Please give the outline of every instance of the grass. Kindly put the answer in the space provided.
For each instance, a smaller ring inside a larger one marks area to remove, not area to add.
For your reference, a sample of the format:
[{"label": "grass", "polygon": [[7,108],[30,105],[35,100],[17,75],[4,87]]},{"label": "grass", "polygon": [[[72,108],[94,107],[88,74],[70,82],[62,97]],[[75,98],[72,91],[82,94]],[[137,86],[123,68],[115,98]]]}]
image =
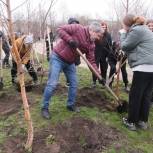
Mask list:
[{"label": "grass", "polygon": [[[153,153],[153,128],[152,130],[153,122],[153,108],[150,112],[149,123],[150,128],[146,131],[139,130],[136,132],[129,131],[126,127],[123,126],[122,121],[122,117],[126,115],[125,113],[121,115],[114,112],[101,111],[97,108],[93,108],[81,107],[81,113],[72,113],[67,111],[65,105],[66,107],[66,96],[64,95],[58,96],[54,96],[50,105],[51,115],[52,113],[52,119],[48,121],[42,118],[40,112],[42,95],[38,95],[31,93],[27,96],[33,96],[36,102],[32,107],[30,107],[33,124],[35,130],[49,126],[50,124],[55,125],[64,121],[74,116],[79,116],[103,123],[109,126],[116,128],[127,138],[119,142],[112,144],[112,146],[103,153],[124,153],[129,152],[133,150],[137,150],[146,153]],[[26,135],[26,126],[22,108],[18,113],[10,116],[4,117],[0,117],[0,144],[3,144],[8,137],[11,136],[22,135]],[[91,75],[90,71],[84,68],[78,67],[77,73],[78,73],[79,88],[86,87],[91,87]],[[8,69],[4,71],[4,83],[5,87],[3,91],[0,92],[0,94],[4,92],[9,93],[15,93],[14,89],[12,88],[10,74]],[[103,88],[98,84],[98,89],[102,91],[106,98],[112,100],[113,98],[108,92],[108,91]],[[128,100],[127,94],[121,90],[124,84],[120,83],[120,90],[121,92],[120,97],[123,99]],[[66,81],[62,73],[60,78],[60,82],[64,85]],[[46,141],[48,143],[52,143],[52,139],[51,135]],[[80,143],[84,146],[84,138],[80,137]],[[8,131],[9,127],[12,127],[9,134],[8,136]],[[117,145],[120,145],[120,150],[117,149]],[[47,79],[45,77],[44,81]],[[44,65],[47,67],[47,64]]]}]

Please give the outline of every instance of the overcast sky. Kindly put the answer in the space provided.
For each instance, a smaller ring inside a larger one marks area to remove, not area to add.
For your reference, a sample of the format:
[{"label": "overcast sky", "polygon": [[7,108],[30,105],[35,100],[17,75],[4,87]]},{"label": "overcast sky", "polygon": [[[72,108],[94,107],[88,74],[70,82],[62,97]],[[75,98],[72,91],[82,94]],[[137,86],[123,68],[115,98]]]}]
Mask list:
[{"label": "overcast sky", "polygon": [[[86,15],[92,18],[99,18],[97,17],[109,18],[110,10],[110,3],[114,1],[115,0],[57,0],[57,2],[54,7],[54,9],[56,13],[57,18],[60,19],[62,18],[63,14],[66,16],[73,16],[77,14],[82,16]],[[34,8],[38,8],[39,4],[39,3],[43,4],[44,8],[46,8],[46,10],[49,6],[49,0],[31,0],[31,7]],[[23,3],[26,0],[10,0],[12,5],[11,4],[12,9]],[[15,13],[19,11],[23,11],[26,5],[27,4],[25,4],[14,12]]]},{"label": "overcast sky", "polygon": [[[77,15],[88,16],[92,18],[98,18],[109,19],[115,16],[114,8],[113,6],[114,0],[57,0],[57,2],[54,7],[54,10],[56,13],[57,18],[55,18],[61,20],[64,14],[64,17],[68,17]],[[28,0],[26,1],[30,1],[32,10],[37,9],[38,9],[39,4],[40,4],[47,10],[49,6],[50,2],[50,0]],[[10,0],[12,9],[21,4],[26,0]],[[19,12],[17,11],[25,12],[26,4],[25,4],[14,12],[15,13]],[[146,3],[149,2],[153,1],[151,0],[145,0]],[[115,0],[115,2],[120,1],[122,0]]]}]

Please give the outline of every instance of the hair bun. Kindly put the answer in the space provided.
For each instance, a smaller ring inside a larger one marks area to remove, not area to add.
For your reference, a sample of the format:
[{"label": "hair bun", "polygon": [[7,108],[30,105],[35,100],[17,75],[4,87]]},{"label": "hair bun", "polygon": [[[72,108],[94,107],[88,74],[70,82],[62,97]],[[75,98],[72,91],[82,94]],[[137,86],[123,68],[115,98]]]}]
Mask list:
[{"label": "hair bun", "polygon": [[133,18],[134,24],[138,24],[142,25],[145,24],[145,18],[142,16],[137,16]]}]

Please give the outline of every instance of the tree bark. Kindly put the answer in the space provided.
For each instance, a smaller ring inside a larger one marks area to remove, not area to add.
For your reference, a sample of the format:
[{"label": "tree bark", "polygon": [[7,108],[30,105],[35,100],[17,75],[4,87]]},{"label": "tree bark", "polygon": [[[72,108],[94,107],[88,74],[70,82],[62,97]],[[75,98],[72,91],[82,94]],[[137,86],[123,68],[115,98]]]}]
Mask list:
[{"label": "tree bark", "polygon": [[23,103],[25,117],[26,123],[27,121],[28,131],[28,137],[25,145],[25,149],[28,150],[32,149],[33,137],[33,126],[30,113],[29,107],[26,94],[24,78],[24,72],[22,66],[22,61],[19,54],[18,50],[16,46],[14,32],[13,34],[13,29],[11,13],[10,4],[10,0],[6,0],[7,4],[7,10],[8,18],[9,30],[12,43],[12,50],[11,50],[13,58],[14,58],[17,64],[18,74],[19,80],[21,91],[21,95]]}]

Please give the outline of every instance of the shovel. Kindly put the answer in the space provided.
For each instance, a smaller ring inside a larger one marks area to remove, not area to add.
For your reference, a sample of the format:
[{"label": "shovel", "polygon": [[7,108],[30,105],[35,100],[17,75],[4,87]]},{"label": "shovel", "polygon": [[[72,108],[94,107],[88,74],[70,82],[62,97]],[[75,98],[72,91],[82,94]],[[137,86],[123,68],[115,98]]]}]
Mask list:
[{"label": "shovel", "polygon": [[[118,106],[116,107],[118,108],[116,108],[119,113],[127,112],[128,106],[127,102],[126,101],[122,101],[121,103],[121,101],[117,96],[108,85],[109,84],[105,84],[106,89],[108,90],[115,99]],[[91,64],[83,55],[81,51],[77,48],[76,50],[77,52],[83,59],[88,66],[96,76],[99,80],[102,80],[102,77],[100,75]]]},{"label": "shovel", "polygon": [[3,72],[2,59],[2,37],[0,37],[0,90],[2,90],[4,85],[3,82]]}]

